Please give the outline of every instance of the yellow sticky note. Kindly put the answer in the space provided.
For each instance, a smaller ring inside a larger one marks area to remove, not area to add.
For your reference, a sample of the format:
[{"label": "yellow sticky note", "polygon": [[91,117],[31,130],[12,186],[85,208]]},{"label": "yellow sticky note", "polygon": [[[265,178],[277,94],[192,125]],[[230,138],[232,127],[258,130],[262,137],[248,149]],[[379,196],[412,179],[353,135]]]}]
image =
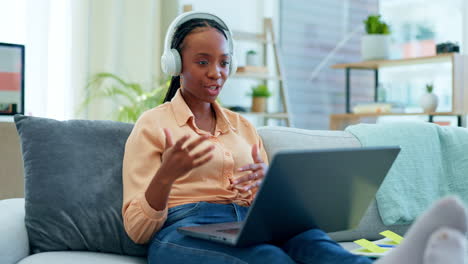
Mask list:
[{"label": "yellow sticky note", "polygon": [[366,239],[360,239],[353,242],[373,253],[383,253],[387,251],[389,249],[385,249],[378,246],[372,242]]},{"label": "yellow sticky note", "polygon": [[380,233],[380,234],[385,237],[391,240],[397,244],[400,244],[402,242],[403,238],[397,234],[389,230],[387,230]]}]

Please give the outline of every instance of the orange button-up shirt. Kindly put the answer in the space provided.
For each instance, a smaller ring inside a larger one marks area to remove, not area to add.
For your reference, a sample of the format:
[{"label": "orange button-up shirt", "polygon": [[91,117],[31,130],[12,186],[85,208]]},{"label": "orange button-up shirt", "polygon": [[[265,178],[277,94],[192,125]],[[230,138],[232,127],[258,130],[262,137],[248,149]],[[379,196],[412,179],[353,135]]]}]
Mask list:
[{"label": "orange button-up shirt", "polygon": [[[216,114],[216,127],[214,135],[200,129],[196,126],[193,114],[181,95],[179,90],[171,101],[143,113],[136,123],[126,143],[123,164],[123,206],[122,211],[125,229],[128,234],[133,241],[140,244],[147,243],[154,233],[162,227],[167,217],[167,209],[179,205],[203,201],[223,204],[234,203],[245,206],[250,205],[256,193],[256,189],[248,192],[241,192],[236,189],[230,189],[230,180],[249,174],[251,172],[238,172],[237,169],[253,162],[251,151],[253,143],[258,145],[262,159],[267,163],[268,159],[261,140],[252,124],[238,114],[223,108],[217,103],[212,104]],[[163,211],[154,210],[147,201],[144,194],[149,184],[161,165],[161,157],[166,148],[163,128],[169,128],[174,143],[186,134],[191,135],[190,141],[206,133],[212,136],[200,146],[195,149],[195,153],[209,144],[214,144],[213,157],[209,162],[193,170],[176,180],[172,186],[167,205]]]}]

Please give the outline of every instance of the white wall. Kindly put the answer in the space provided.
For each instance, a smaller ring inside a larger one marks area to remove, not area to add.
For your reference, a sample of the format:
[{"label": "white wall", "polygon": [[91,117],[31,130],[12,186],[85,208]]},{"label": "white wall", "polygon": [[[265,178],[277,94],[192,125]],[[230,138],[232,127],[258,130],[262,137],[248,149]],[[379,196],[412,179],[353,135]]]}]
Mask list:
[{"label": "white wall", "polygon": [[[25,9],[26,1],[24,0],[11,1],[7,0],[0,0],[0,42],[19,44],[25,44],[26,36],[26,14]],[[0,49],[0,53],[2,58],[0,62],[0,71],[5,72],[16,72],[16,64],[19,53],[16,51],[13,52],[9,49]],[[17,103],[20,110],[21,106],[20,97],[20,92],[16,91],[0,91],[0,103]],[[12,56],[7,59],[6,56]]]}]

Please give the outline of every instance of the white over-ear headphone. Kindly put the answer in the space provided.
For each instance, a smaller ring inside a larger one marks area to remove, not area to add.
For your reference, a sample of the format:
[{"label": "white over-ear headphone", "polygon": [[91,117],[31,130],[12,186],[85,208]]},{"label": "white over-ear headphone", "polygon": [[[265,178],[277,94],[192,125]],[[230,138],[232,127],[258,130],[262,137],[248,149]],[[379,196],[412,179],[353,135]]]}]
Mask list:
[{"label": "white over-ear headphone", "polygon": [[222,26],[228,30],[224,31],[227,37],[227,38],[231,60],[229,66],[229,76],[235,73],[237,69],[237,63],[234,54],[234,43],[231,32],[229,28],[225,22],[215,15],[209,13],[203,12],[190,11],[182,14],[177,17],[170,25],[167,31],[165,39],[164,51],[161,59],[161,63],[162,71],[166,74],[172,76],[178,76],[181,72],[182,66],[182,62],[181,57],[179,53],[176,49],[171,49],[171,43],[177,27],[185,22],[195,18],[208,19],[214,20]]}]

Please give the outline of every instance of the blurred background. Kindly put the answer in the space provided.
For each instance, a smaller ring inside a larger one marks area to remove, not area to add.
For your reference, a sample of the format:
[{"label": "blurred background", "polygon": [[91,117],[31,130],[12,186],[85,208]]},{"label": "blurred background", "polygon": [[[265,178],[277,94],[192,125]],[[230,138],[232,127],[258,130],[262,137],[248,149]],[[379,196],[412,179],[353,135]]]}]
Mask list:
[{"label": "blurred background", "polygon": [[[104,73],[129,83],[137,84],[148,92],[163,88],[167,79],[161,72],[160,62],[167,25],[178,15],[187,10],[212,12],[224,19],[234,32],[263,34],[265,18],[272,18],[273,45],[252,41],[236,40],[236,56],[241,66],[250,65],[247,61],[248,53],[255,53],[254,64],[265,67],[269,76],[264,78],[256,76],[232,78],[222,92],[219,102],[226,107],[234,107],[249,112],[252,105],[251,88],[266,84],[272,95],[267,100],[267,108],[262,112],[285,113],[289,123],[283,118],[266,120],[254,114],[243,113],[257,125],[287,125],[310,129],[328,129],[330,114],[345,113],[345,70],[330,68],[335,64],[361,61],[361,38],[366,33],[363,21],[370,15],[379,14],[391,29],[389,59],[401,59],[436,55],[436,44],[449,41],[458,45],[462,54],[467,44],[468,10],[466,1],[459,0],[261,0],[217,1],[213,0],[22,0],[0,0],[0,42],[25,45],[24,114],[64,120],[74,118],[118,120],[120,110],[136,104],[128,104],[130,99],[118,99],[109,92],[104,96],[97,96],[84,105],[105,78],[97,78]],[[450,62],[387,68],[379,71],[379,90],[384,99],[404,106],[406,112],[419,111],[418,101],[427,83],[433,83],[439,100],[438,111],[450,111],[452,104],[452,66]],[[374,100],[374,73],[370,71],[354,71],[350,80],[352,105]],[[133,97],[143,102],[149,94],[140,93]]]}]

